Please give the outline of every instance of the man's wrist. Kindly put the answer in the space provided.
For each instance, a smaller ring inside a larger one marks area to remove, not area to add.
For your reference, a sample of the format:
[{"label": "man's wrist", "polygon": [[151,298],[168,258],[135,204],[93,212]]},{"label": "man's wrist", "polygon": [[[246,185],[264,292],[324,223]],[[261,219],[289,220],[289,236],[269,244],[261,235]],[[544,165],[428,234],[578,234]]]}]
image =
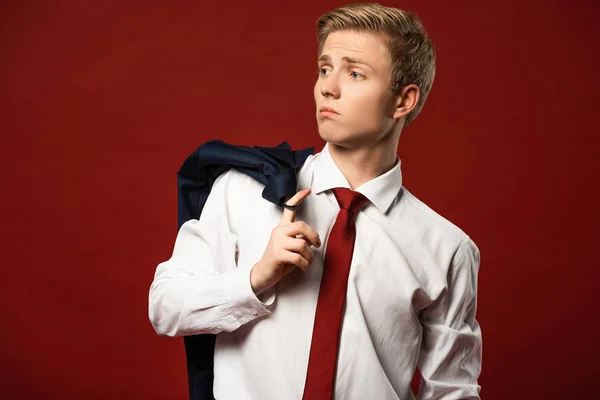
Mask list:
[{"label": "man's wrist", "polygon": [[263,282],[258,278],[257,267],[258,263],[256,263],[252,268],[250,274],[250,281],[251,287],[253,291],[257,296],[267,289],[267,288]]}]

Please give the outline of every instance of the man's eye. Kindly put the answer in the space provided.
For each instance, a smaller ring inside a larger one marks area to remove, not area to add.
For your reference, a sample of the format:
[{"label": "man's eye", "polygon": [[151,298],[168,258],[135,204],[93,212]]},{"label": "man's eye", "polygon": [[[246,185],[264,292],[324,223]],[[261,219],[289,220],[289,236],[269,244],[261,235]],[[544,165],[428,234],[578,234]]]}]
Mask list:
[{"label": "man's eye", "polygon": [[351,77],[355,79],[363,79],[363,75],[355,71],[352,71],[351,73]]},{"label": "man's eye", "polygon": [[320,68],[320,74],[322,75],[326,75],[330,70],[326,68]]}]

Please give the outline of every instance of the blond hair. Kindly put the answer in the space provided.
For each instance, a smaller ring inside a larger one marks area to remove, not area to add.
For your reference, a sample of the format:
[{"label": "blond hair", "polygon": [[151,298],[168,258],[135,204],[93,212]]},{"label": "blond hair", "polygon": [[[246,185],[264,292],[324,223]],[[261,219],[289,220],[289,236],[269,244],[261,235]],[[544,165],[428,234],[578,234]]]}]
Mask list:
[{"label": "blond hair", "polygon": [[325,41],[330,33],[342,30],[351,30],[368,32],[383,35],[387,42],[387,46],[390,57],[391,73],[390,90],[397,95],[407,84],[414,84],[419,87],[420,94],[418,102],[412,112],[406,116],[405,126],[409,124],[421,110],[430,91],[435,75],[435,54],[433,44],[418,17],[413,14],[399,9],[386,7],[372,3],[368,4],[363,3],[347,5],[324,14],[317,21],[318,54],[321,54]]}]

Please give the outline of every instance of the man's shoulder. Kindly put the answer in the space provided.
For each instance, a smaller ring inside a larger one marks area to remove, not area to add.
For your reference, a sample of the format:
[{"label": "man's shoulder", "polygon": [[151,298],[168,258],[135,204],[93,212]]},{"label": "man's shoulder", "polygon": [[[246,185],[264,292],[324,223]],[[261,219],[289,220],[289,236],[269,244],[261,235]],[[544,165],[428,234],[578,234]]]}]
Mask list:
[{"label": "man's shoulder", "polygon": [[442,237],[449,240],[455,240],[458,242],[466,243],[472,240],[466,232],[448,219],[437,212],[423,201],[403,186],[402,202],[404,203],[405,215],[412,219],[416,226],[423,230],[435,235]]},{"label": "man's shoulder", "polygon": [[264,185],[253,178],[248,174],[241,172],[234,168],[229,168],[216,178],[213,187],[213,191],[218,188],[224,191],[226,195],[237,193],[244,193],[245,191],[264,190]]},{"label": "man's shoulder", "polygon": [[418,243],[426,245],[433,253],[447,257],[451,257],[453,264],[458,265],[462,264],[462,261],[469,258],[476,261],[470,264],[476,270],[479,266],[480,252],[478,247],[474,241],[465,231],[430,207],[403,186],[403,193],[401,203],[403,203],[402,222],[407,223],[413,231],[411,236],[418,239]]}]

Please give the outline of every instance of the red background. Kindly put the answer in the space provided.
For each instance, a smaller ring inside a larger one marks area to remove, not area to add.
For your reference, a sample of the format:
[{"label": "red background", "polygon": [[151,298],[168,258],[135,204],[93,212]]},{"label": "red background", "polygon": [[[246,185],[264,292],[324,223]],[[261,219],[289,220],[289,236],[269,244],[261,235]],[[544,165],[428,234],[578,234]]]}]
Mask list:
[{"label": "red background", "polygon": [[[315,19],[343,2],[319,1],[193,2],[3,1],[0,10],[0,90],[2,201],[2,249],[0,365],[3,398],[186,399],[187,391],[182,340],[157,337],[147,319],[147,295],[156,265],[170,256],[176,232],[176,171],[183,159],[201,143],[214,138],[245,145],[276,145],[286,139],[296,148],[322,145],[315,126],[312,88],[316,73]],[[478,314],[484,336],[484,363],[480,382],[485,399],[590,399],[598,380],[598,263],[596,258],[599,219],[597,191],[599,131],[594,117],[598,104],[598,2],[588,1],[408,1],[383,3],[414,11],[421,17],[436,45],[438,66],[435,84],[422,114],[403,133],[399,147],[406,187],[465,231],[478,243],[482,254]]]}]

